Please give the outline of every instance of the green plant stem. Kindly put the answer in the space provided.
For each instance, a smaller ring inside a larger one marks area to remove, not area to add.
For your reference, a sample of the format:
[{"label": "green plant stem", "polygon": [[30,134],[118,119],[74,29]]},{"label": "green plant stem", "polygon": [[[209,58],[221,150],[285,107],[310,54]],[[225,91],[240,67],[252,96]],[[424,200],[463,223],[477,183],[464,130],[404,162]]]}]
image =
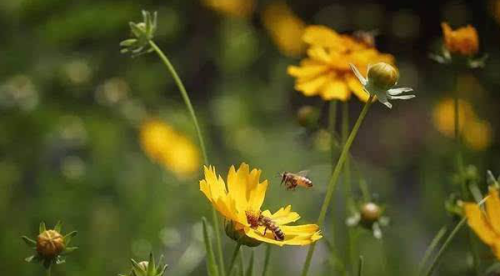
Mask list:
[{"label": "green plant stem", "polygon": [[463,226],[467,220],[466,217],[463,217],[451,232],[437,253],[431,264],[425,274],[422,275],[428,276],[432,275],[432,274],[436,268],[439,261],[442,256],[447,249],[453,239],[459,231]]},{"label": "green plant stem", "polygon": [[47,276],[51,276],[52,275],[51,270],[52,272],[52,265],[50,266],[46,269],[46,274]]},{"label": "green plant stem", "polygon": [[418,275],[422,275],[421,274],[431,255],[439,244],[439,243],[446,233],[448,227],[444,226],[437,232],[437,233],[433,239],[432,240],[425,252],[423,257],[419,264],[418,271]]},{"label": "green plant stem", "polygon": [[236,246],[233,252],[233,254],[231,258],[230,265],[229,264],[227,275],[230,276],[231,276],[233,270],[236,262],[236,260],[239,254],[240,250],[242,244],[239,242],[237,242]]},{"label": "green plant stem", "polygon": [[267,276],[269,269],[270,258],[271,254],[271,250],[272,248],[270,244],[267,244],[266,247],[264,263],[263,272],[262,271],[262,276]]},{"label": "green plant stem", "polygon": [[[350,158],[350,154],[348,154],[345,161],[344,170],[344,188],[345,210],[346,217],[350,217],[349,216],[350,209],[354,202],[352,195],[351,177]],[[357,242],[355,233],[352,227],[347,226],[348,240],[347,255],[350,256],[350,264],[351,272],[354,274],[356,262],[358,261],[357,248]],[[348,102],[344,102],[342,110],[342,140],[344,145],[347,141],[349,133],[349,106]]]},{"label": "green plant stem", "polygon": [[336,151],[335,149],[337,144],[338,144],[335,138],[336,119],[337,107],[337,101],[335,100],[331,100],[333,101],[330,101],[328,117],[328,129],[331,136],[330,143],[331,160],[332,166],[332,171],[334,166],[336,159]]},{"label": "green plant stem", "polygon": [[[320,212],[317,222],[318,226],[322,226],[324,222],[328,208],[334,192],[339,177],[346,159],[348,155],[349,150],[354,140],[363,121],[366,116],[371,105],[373,101],[373,96],[370,96],[369,100],[365,104],[342,150],[341,154],[337,163],[335,167],[334,171],[328,184],[327,190]],[[316,243],[313,243],[309,248],[305,263],[302,272],[302,276],[308,275],[308,272],[315,249]]]},{"label": "green plant stem", "polygon": [[206,250],[207,254],[207,259],[208,271],[210,276],[216,276],[220,273],[219,272],[215,258],[215,255],[213,250],[211,241],[209,237],[208,232],[207,222],[205,217],[202,218],[203,236]]},{"label": "green plant stem", "polygon": [[358,270],[358,276],[362,276],[363,272],[364,260],[363,256],[360,255],[359,257]]},{"label": "green plant stem", "polygon": [[[169,72],[172,76],[179,90],[192,119],[198,138],[205,165],[208,165],[209,163],[204,140],[202,135],[196,115],[195,111],[192,105],[188,94],[183,84],[174,67],[166,56],[154,41],[150,40],[149,43],[152,48],[157,54],[167,68]],[[224,258],[222,248],[222,243],[220,233],[219,220],[215,209],[212,205],[212,217],[215,233],[217,253],[219,261],[220,276],[225,276],[224,269]]]}]

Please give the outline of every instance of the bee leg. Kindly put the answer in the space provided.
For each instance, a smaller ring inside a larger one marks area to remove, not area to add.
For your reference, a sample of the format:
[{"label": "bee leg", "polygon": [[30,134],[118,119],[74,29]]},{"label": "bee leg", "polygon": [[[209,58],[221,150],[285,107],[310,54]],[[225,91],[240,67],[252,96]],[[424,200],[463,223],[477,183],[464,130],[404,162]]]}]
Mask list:
[{"label": "bee leg", "polygon": [[264,231],[264,236],[265,236],[268,228],[266,227]]}]

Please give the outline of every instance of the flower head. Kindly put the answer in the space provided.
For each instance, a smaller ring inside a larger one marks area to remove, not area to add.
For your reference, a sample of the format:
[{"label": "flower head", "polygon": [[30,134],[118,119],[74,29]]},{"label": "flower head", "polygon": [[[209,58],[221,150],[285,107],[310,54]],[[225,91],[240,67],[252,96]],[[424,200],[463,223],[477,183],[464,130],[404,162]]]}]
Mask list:
[{"label": "flower head", "polygon": [[22,237],[26,244],[36,250],[36,254],[26,258],[26,262],[39,262],[43,263],[44,267],[47,268],[54,264],[60,264],[65,262],[65,255],[66,255],[77,249],[77,247],[69,247],[70,239],[77,234],[76,230],[64,236],[61,233],[62,223],[58,222],[54,229],[46,229],[45,223],[41,222],[39,228],[39,234],[36,239],[36,241],[24,236]]},{"label": "flower head", "polygon": [[472,56],[478,53],[479,45],[479,41],[477,32],[475,28],[470,25],[453,30],[451,28],[445,21],[441,25],[443,31],[444,39],[444,44],[446,48],[451,54],[455,54],[465,56]]},{"label": "flower head", "polygon": [[164,166],[168,169],[175,173],[176,177],[183,178],[193,175],[198,169],[201,162],[199,150],[193,142],[187,137],[174,129],[169,125],[158,119],[150,119],[141,124],[140,135],[140,140],[143,151],[154,161]]},{"label": "flower head", "polygon": [[468,224],[482,241],[491,248],[497,259],[500,260],[500,201],[498,188],[490,186],[489,195],[485,201],[485,209],[484,211],[478,203],[466,202],[463,206],[466,219],[467,217]]},{"label": "flower head", "polygon": [[121,42],[119,45],[123,47],[121,51],[123,53],[131,53],[134,57],[143,54],[148,53],[153,51],[149,43],[154,37],[157,27],[157,13],[155,12],[152,14],[146,11],[142,11],[143,18],[143,22],[137,23],[131,22],[129,23],[131,31],[133,38],[127,39]]},{"label": "flower head", "polygon": [[225,181],[221,177],[216,174],[215,168],[211,167],[205,167],[205,179],[200,181],[200,189],[216,209],[226,220],[226,231],[230,237],[248,246],[254,246],[264,242],[281,246],[286,245],[307,245],[321,238],[318,225],[312,224],[291,226],[287,225],[296,221],[301,217],[296,212],[292,212],[290,205],[273,213],[268,210],[261,211],[267,189],[268,184],[267,180],[260,182],[261,171],[256,169],[251,170],[247,164],[242,163],[237,171],[233,165],[229,171],[227,178],[227,187]]},{"label": "flower head", "polygon": [[408,87],[398,88],[393,88],[397,83],[399,76],[399,74],[395,68],[389,64],[380,62],[374,65],[370,65],[368,68],[368,79],[365,79],[353,63],[351,64],[351,68],[354,73],[363,87],[365,92],[370,95],[377,97],[378,101],[390,108],[392,108],[392,104],[387,100],[398,99],[405,100],[414,98],[416,95],[400,95],[414,90]]},{"label": "flower head", "polygon": [[306,28],[302,39],[309,47],[306,53],[308,57],[301,61],[300,66],[288,66],[288,74],[296,78],[295,89],[301,92],[306,96],[314,96],[319,95],[324,100],[335,100],[347,101],[353,93],[361,100],[366,102],[370,96],[363,91],[363,87],[359,83],[350,68],[349,64],[353,64],[363,71],[367,69],[368,65],[380,62],[392,64],[394,60],[393,56],[378,52],[373,46],[353,36],[342,35],[324,26],[310,26]]},{"label": "flower head", "polygon": [[132,268],[130,274],[126,275],[119,275],[122,276],[162,276],[165,272],[165,271],[168,266],[167,264],[162,264],[163,256],[160,257],[160,259],[156,265],[153,254],[151,253],[149,256],[149,261],[145,261],[137,262],[133,259],[131,259]]},{"label": "flower head", "polygon": [[378,239],[382,238],[381,226],[387,226],[390,218],[383,216],[384,209],[376,203],[372,202],[362,202],[352,211],[353,215],[346,220],[346,224],[353,227],[356,226],[360,226],[373,232],[374,237]]}]

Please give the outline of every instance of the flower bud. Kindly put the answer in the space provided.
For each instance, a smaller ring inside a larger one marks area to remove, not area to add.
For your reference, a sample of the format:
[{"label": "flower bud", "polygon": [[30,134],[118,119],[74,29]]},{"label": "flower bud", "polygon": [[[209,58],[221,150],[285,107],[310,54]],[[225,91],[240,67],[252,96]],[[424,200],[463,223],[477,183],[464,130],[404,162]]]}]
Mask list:
[{"label": "flower bud", "polygon": [[261,242],[257,240],[251,238],[245,235],[244,230],[239,230],[235,229],[235,225],[233,221],[226,220],[225,223],[225,231],[227,236],[233,240],[249,247],[255,247],[261,244]]},{"label": "flower bud", "polygon": [[372,202],[368,202],[361,206],[360,211],[361,217],[361,221],[363,224],[370,225],[379,220],[382,214],[382,211],[380,207],[376,204]]},{"label": "flower bud", "polygon": [[302,106],[297,112],[297,122],[303,127],[312,127],[316,125],[319,118],[319,112],[316,108],[312,106],[306,105],[307,106]]},{"label": "flower bud", "polygon": [[390,89],[395,86],[399,78],[399,74],[396,68],[389,64],[383,62],[379,62],[374,65],[370,66],[367,74],[368,78],[368,83],[374,88],[381,91],[386,91]]},{"label": "flower bud", "polygon": [[47,230],[38,235],[36,245],[36,249],[39,254],[46,258],[54,257],[60,254],[65,249],[65,245],[63,236],[58,232],[54,230]]}]

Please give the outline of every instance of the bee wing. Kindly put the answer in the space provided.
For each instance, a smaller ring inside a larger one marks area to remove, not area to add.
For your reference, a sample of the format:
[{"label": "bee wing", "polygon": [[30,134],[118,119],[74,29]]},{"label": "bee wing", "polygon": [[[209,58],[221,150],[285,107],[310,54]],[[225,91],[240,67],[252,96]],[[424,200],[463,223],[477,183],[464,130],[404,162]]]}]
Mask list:
[{"label": "bee wing", "polygon": [[307,177],[308,173],[309,175],[310,170],[304,170],[296,173],[298,176]]}]

